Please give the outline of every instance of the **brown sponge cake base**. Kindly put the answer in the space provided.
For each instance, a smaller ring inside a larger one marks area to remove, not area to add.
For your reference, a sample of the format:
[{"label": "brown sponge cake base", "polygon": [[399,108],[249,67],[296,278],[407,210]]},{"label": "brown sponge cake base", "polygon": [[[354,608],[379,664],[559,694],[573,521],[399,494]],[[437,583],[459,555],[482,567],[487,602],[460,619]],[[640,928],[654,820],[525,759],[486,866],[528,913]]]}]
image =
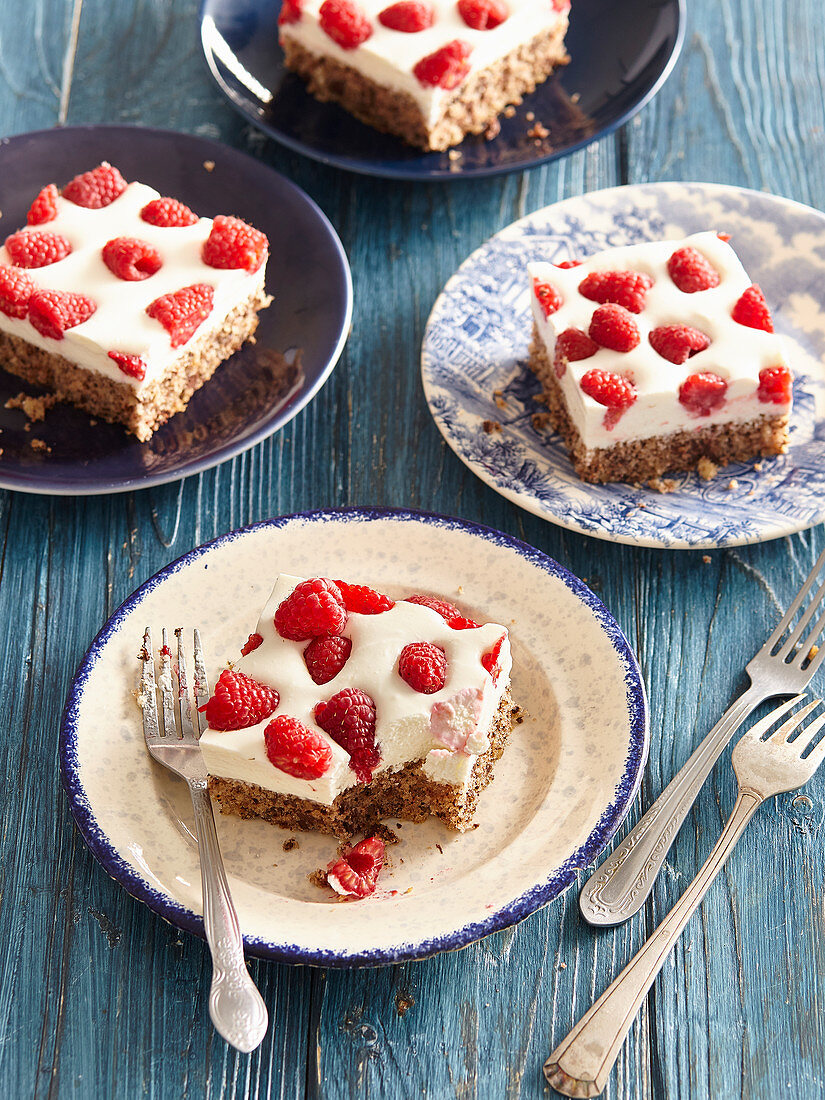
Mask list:
[{"label": "brown sponge cake base", "polygon": [[62,356],[42,349],[19,337],[0,331],[0,366],[15,375],[45,388],[60,401],[70,403],[101,419],[122,424],[141,441],[147,441],[155,430],[175,414],[185,409],[193,394],[212,376],[219,365],[253,336],[258,324],[258,311],[268,305],[271,299],[261,289],[229,313],[221,327],[191,340],[160,378],[137,391],[128,383],[118,381],[73,363]]},{"label": "brown sponge cake base", "polygon": [[608,448],[587,449],[569,414],[565,399],[544,344],[534,326],[529,365],[544,386],[543,395],[551,424],[567,445],[575,472],[582,480],[593,483],[617,481],[641,482],[673,472],[694,470],[704,458],[720,466],[733,462],[777,455],[786,452],[788,444],[788,414],[767,415],[750,421],[710,425],[691,431],[682,431],[640,440],[620,442]]},{"label": "brown sponge cake base", "polygon": [[332,58],[312,53],[292,39],[287,31],[282,30],[281,41],[286,67],[304,78],[312,95],[321,102],[336,102],[361,121],[380,131],[395,134],[411,144],[428,150],[444,150],[459,143],[469,134],[482,134],[508,105],[517,105],[557,68],[569,60],[562,43],[568,26],[566,15],[551,29],[543,32],[488,67],[473,74],[445,99],[441,115],[431,128],[411,95],[376,83],[354,69]]},{"label": "brown sponge cake base", "polygon": [[328,806],[295,796],[276,793],[255,785],[215,776],[209,779],[210,792],[220,802],[222,812],[246,819],[258,817],[284,828],[332,834],[343,840],[357,834],[371,832],[384,817],[419,822],[435,815],[452,829],[463,832],[471,827],[480,794],[491,780],[495,762],[501,757],[508,740],[516,711],[508,690],[504,695],[492,725],[489,750],[477,758],[467,791],[450,784],[434,782],[423,773],[423,760],[408,763],[396,772],[377,774],[369,784],[359,784],[344,791]]}]

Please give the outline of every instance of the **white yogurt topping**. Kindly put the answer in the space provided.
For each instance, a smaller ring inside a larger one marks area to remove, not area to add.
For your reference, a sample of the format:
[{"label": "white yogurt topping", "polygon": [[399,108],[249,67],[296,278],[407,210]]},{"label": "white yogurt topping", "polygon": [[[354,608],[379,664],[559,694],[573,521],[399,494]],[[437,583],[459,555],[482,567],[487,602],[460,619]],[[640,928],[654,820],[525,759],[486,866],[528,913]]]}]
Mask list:
[{"label": "white yogurt topping", "polygon": [[435,17],[433,25],[422,31],[407,33],[385,27],[378,20],[378,14],[391,5],[392,0],[358,0],[358,6],[372,22],[373,34],[354,50],[342,49],[321,27],[317,18],[323,0],[305,0],[300,21],[280,26],[281,38],[290,38],[314,54],[328,56],[356,70],[375,83],[409,95],[415,100],[428,124],[433,125],[440,117],[444,98],[455,92],[422,84],[413,73],[414,66],[423,58],[457,38],[471,47],[469,75],[489,66],[535,36],[567,19],[567,12],[556,12],[550,0],[507,0],[510,11],[508,18],[494,29],[481,31],[470,28],[459,13],[455,0],[432,0]]},{"label": "white yogurt topping", "polygon": [[[170,335],[161,323],[146,314],[146,307],[158,297],[194,284],[208,284],[214,288],[213,311],[195,332],[193,340],[220,328],[228,313],[264,285],[265,263],[256,273],[212,268],[201,260],[201,249],[210,232],[213,220],[203,217],[190,227],[158,227],[140,219],[140,210],[160,193],[147,185],[132,182],[116,200],[102,209],[88,209],[58,197],[58,218],[38,226],[24,227],[25,231],[54,233],[66,237],[74,250],[64,259],[42,268],[25,269],[27,274],[39,288],[81,293],[96,302],[97,310],[86,322],[67,330],[61,340],[43,336],[25,319],[15,319],[0,313],[0,328],[41,348],[139,390],[162,374],[171,362],[187,351],[187,344],[173,349]],[[125,281],[111,272],[102,259],[102,247],[111,239],[121,237],[138,238],[156,247],[164,264],[157,273],[141,281]],[[109,350],[140,356],[147,365],[143,381],[127,376],[108,355]],[[4,246],[0,250],[0,265],[13,263]]]},{"label": "white yogurt topping", "polygon": [[[262,613],[256,630],[264,639],[262,645],[238,661],[234,668],[278,691],[281,700],[275,713],[260,724],[236,731],[206,730],[200,741],[209,774],[259,785],[266,789],[330,805],[338,794],[357,782],[347,754],[314,720],[314,706],[347,687],[360,688],[374,700],[376,708],[376,740],[382,758],[376,772],[396,770],[409,761],[424,760],[424,772],[432,779],[460,786],[468,784],[476,758],[489,747],[489,729],[510,678],[511,656],[506,628],[492,622],[470,630],[453,630],[438,613],[425,606],[398,601],[392,609],[377,615],[350,613],[343,635],[352,639],[352,653],[340,673],[326,684],[316,685],[309,676],[302,654],[309,643],[285,640],[275,632],[273,620],[277,608],[301,579],[281,574]],[[295,779],[274,766],[266,755],[264,730],[275,715],[289,715],[299,720],[328,743],[334,760],[328,772],[318,780]],[[398,658],[405,645],[424,640],[443,647],[447,660],[447,677],[443,689],[430,695],[414,691],[397,673]],[[504,635],[499,660],[501,672],[496,685],[480,660]]]},{"label": "white yogurt topping", "polygon": [[[567,270],[547,263],[529,263],[532,311],[551,364],[557,335],[572,326],[586,332],[598,303],[583,297],[576,288],[590,272],[631,270],[651,277],[655,282],[646,294],[644,311],[632,315],[641,336],[638,346],[627,354],[601,348],[592,357],[569,363],[560,381],[569,413],[587,448],[592,449],[631,439],[641,439],[736,421],[742,422],[789,411],[790,406],[760,402],[757,396],[760,369],[787,364],[781,336],[744,326],[732,320],[731,312],[739,297],[752,283],[732,247],[711,231],[695,234],[681,241],[654,242],[606,250]],[[636,402],[624,411],[612,430],[604,428],[605,408],[580,389],[581,377],[592,368],[613,371],[631,377],[638,394]],[[690,245],[708,259],[721,276],[718,287],[693,293],[680,292],[667,271],[667,261],[675,250]],[[653,328],[680,323],[704,332],[712,343],[679,366],[658,355],[648,340]],[[709,415],[696,416],[678,401],[679,387],[689,375],[701,372],[716,373],[728,383],[724,404]],[[552,283],[564,297],[563,305],[546,319],[532,289],[534,281]]]}]

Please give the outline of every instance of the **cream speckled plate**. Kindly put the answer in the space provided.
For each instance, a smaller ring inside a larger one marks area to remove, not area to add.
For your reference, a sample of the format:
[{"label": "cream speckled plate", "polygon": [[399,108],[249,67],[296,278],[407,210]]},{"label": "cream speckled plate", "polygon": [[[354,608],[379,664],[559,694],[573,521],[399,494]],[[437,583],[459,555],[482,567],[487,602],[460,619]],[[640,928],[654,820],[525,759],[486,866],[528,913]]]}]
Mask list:
[{"label": "cream speckled plate", "polygon": [[201,627],[211,680],[251,631],[278,572],[343,576],[398,596],[425,589],[459,602],[470,615],[510,626],[514,654],[513,697],[527,711],[480,802],[477,829],[460,837],[438,822],[401,825],[375,897],[347,904],[307,880],[336,853],[334,838],[298,833],[299,847],[286,853],[282,843],[293,834],[261,822],[217,816],[221,844],[249,953],[280,960],[336,966],[371,965],[427,956],[439,950],[457,948],[522,919],[564,891],[579,868],[596,858],[623,819],[638,788],[648,748],[646,696],[635,658],[615,621],[588,588],[545,555],[507,535],[463,521],[414,512],[345,510],[285,517],[237,531],[193,551],[150,579],[117,610],[92,644],[71,687],[61,729],[61,775],[79,829],[105,870],[135,896],[178,927],[203,935],[197,850],[187,825],[191,818],[187,788],[147,757],[134,692],[139,668],[136,658],[144,625]]}]

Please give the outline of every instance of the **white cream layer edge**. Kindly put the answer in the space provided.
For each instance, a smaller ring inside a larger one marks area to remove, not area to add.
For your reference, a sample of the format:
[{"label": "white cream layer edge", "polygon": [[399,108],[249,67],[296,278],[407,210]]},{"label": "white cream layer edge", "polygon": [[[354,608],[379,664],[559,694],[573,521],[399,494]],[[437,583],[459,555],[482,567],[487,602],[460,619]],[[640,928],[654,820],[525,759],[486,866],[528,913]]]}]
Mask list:
[{"label": "white cream layer edge", "polygon": [[[401,601],[379,615],[350,614],[344,633],[353,643],[351,656],[339,674],[325,685],[316,685],[310,678],[302,654],[309,642],[292,642],[276,635],[273,620],[277,608],[301,579],[281,573],[258,621],[257,632],[265,639],[258,648],[239,660],[233,667],[280,692],[280,702],[275,714],[263,722],[239,731],[205,730],[200,742],[209,774],[257,785],[265,789],[330,805],[338,794],[357,783],[346,752],[314,722],[314,706],[346,687],[358,687],[371,696],[376,706],[376,739],[382,758],[376,774],[395,771],[410,761],[423,760],[424,773],[432,780],[466,788],[478,756],[489,749],[489,730],[510,679],[511,657],[507,628],[490,622],[477,629],[454,631],[433,609]],[[277,713],[293,716],[321,736],[329,745],[334,760],[327,774],[315,781],[296,779],[272,765],[265,754],[264,729]],[[428,696],[411,689],[397,673],[398,656],[405,645],[415,641],[429,641],[443,647],[448,661],[447,679],[441,691]],[[466,689],[481,696],[478,713],[458,705],[453,721],[462,734],[470,734],[465,751],[450,751],[434,739],[429,725],[433,706],[449,702]],[[481,658],[504,635],[499,661],[501,672],[497,686],[481,664]]]},{"label": "white cream layer edge", "polygon": [[[586,332],[597,303],[580,296],[577,287],[589,272],[632,270],[654,278],[643,313],[632,316],[640,332],[640,344],[628,354],[600,348],[593,357],[569,364],[559,382],[570,415],[587,449],[612,446],[620,442],[669,434],[682,430],[700,430],[715,424],[750,421],[768,415],[782,415],[791,406],[761,403],[756,394],[761,368],[787,364],[782,336],[740,325],[731,318],[732,308],[752,282],[731,246],[709,230],[678,241],[651,242],[603,251],[566,270],[544,262],[528,264],[531,306],[537,328],[552,365],[557,334],[573,326]],[[581,391],[580,381],[587,371],[597,368],[630,375],[638,393],[637,401],[625,411],[611,431],[603,426],[606,408]],[[719,287],[688,294],[678,290],[667,272],[667,261],[676,249],[690,245],[706,256],[721,276]],[[682,323],[706,333],[712,344],[680,366],[663,359],[650,345],[649,334],[655,327]],[[694,416],[678,400],[679,385],[691,374],[705,371],[716,373],[729,383],[723,407],[707,416]],[[546,319],[532,290],[534,281],[551,282],[565,298],[559,310]]]}]

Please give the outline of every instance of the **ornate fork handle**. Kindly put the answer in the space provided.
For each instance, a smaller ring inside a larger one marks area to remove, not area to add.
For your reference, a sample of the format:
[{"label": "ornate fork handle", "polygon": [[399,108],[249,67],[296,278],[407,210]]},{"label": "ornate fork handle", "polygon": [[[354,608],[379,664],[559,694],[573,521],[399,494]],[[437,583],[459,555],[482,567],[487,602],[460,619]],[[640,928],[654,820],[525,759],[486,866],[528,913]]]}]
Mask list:
[{"label": "ornate fork handle", "polygon": [[210,1015],[216,1029],[226,1041],[243,1052],[250,1052],[260,1044],[268,1024],[267,1009],[246,968],[239,922],[230,894],[216,831],[212,807],[205,779],[188,779],[188,783],[193,802],[200,857],[205,932],[212,956],[213,970],[209,1002]]},{"label": "ornate fork handle", "polygon": [[741,724],[756,707],[773,693],[752,684],[728,709],[677,774],[619,846],[585,883],[580,896],[580,908],[585,919],[592,925],[607,926],[622,923],[641,909],[652,888],[675,836],[696,799],[715,762]]}]

